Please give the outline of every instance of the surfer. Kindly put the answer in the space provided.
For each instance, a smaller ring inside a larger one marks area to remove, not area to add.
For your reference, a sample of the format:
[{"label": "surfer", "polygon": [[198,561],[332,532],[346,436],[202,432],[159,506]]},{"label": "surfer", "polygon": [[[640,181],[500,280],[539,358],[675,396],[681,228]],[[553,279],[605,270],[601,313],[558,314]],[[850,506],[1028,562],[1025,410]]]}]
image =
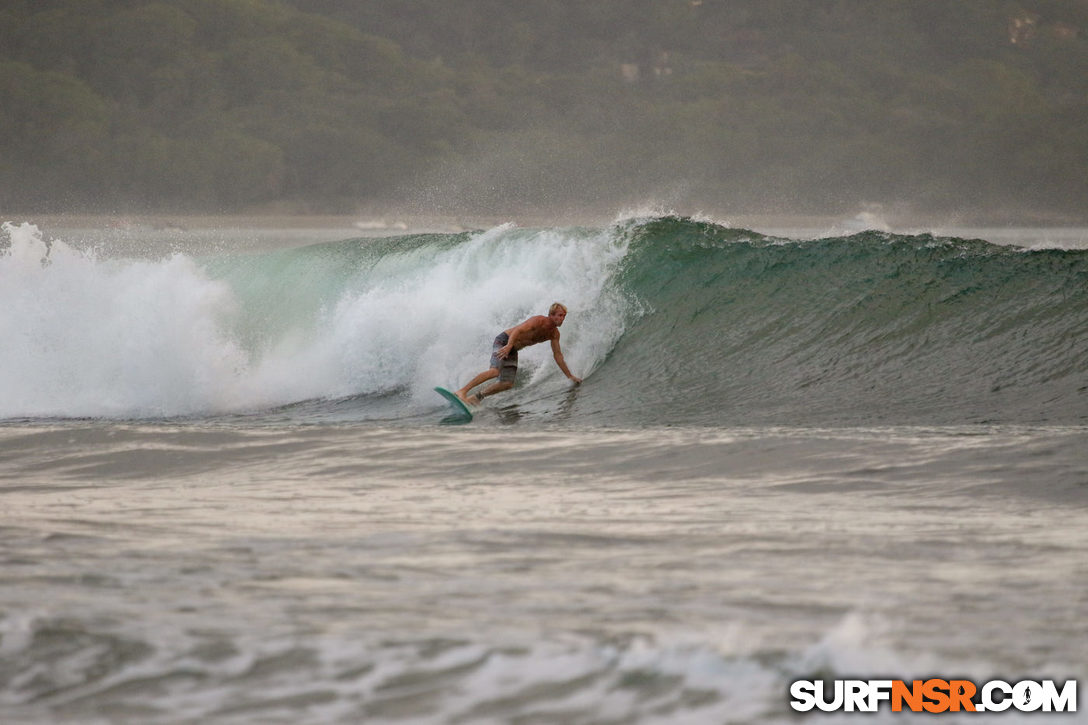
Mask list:
[{"label": "surfer", "polygon": [[[479,374],[455,394],[469,405],[478,405],[483,398],[513,388],[518,362],[518,349],[550,340],[554,359],[559,368],[574,384],[581,384],[581,379],[572,374],[565,363],[561,349],[559,328],[567,315],[567,308],[557,301],[550,306],[547,316],[537,315],[499,334],[494,340],[489,369]],[[470,397],[469,390],[497,376],[498,381]]]}]

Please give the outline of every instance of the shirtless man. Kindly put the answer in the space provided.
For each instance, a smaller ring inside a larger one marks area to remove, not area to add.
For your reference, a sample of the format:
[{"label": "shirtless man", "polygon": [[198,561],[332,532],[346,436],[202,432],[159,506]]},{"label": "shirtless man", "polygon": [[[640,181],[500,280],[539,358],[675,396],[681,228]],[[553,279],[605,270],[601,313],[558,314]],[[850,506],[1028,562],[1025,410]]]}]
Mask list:
[{"label": "shirtless man", "polygon": [[[580,384],[582,380],[572,374],[565,363],[559,344],[560,334],[558,328],[563,324],[567,311],[565,306],[558,302],[551,304],[547,316],[535,316],[501,333],[495,338],[489,369],[479,374],[455,394],[469,405],[478,405],[483,398],[512,388],[517,370],[518,350],[550,339],[554,359],[561,371],[576,384]],[[468,390],[496,377],[500,380],[474,395],[468,395]]]}]

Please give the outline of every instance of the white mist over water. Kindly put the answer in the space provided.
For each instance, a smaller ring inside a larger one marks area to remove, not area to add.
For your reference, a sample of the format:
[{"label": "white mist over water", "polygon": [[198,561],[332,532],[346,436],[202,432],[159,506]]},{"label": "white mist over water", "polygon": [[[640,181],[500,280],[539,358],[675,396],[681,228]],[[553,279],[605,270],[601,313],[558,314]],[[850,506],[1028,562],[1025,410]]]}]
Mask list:
[{"label": "white mist over water", "polygon": [[[254,411],[303,400],[408,391],[413,409],[433,407],[433,385],[458,386],[487,365],[492,337],[532,314],[544,314],[552,301],[562,301],[572,310],[561,341],[571,371],[583,377],[602,361],[623,331],[628,306],[609,281],[626,250],[626,242],[612,231],[523,230],[507,225],[477,234],[456,245],[425,244],[391,252],[348,273],[340,289],[304,289],[290,260],[274,271],[261,267],[261,254],[231,260],[231,274],[219,276],[204,262],[179,253],[159,260],[104,259],[56,240],[47,243],[36,225],[7,223],[2,227],[11,244],[0,252],[0,370],[0,418],[73,417],[152,418]],[[523,352],[521,382],[558,377],[546,344]],[[315,295],[293,310],[276,306],[297,283],[301,294]],[[254,278],[265,285],[264,297],[243,294],[235,282]],[[338,242],[345,265],[359,262],[351,253],[370,242]],[[301,264],[313,248],[291,250]]]},{"label": "white mist over water", "polygon": [[208,278],[191,259],[178,255],[159,261],[99,261],[93,253],[78,251],[57,240],[46,246],[36,226],[4,224],[3,230],[10,238],[10,248],[0,258],[0,334],[6,342],[0,350],[0,417],[47,417],[180,415],[239,404],[236,383],[247,362],[245,353],[223,334],[223,321],[235,312],[229,288]]}]

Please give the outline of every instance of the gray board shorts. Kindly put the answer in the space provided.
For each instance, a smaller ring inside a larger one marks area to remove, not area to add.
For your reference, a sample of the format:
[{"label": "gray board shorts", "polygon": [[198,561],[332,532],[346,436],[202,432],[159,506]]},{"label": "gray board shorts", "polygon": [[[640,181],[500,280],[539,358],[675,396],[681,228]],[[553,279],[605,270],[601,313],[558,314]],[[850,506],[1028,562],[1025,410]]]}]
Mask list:
[{"label": "gray board shorts", "polygon": [[490,361],[490,367],[498,369],[500,373],[498,381],[514,383],[518,364],[518,351],[513,349],[505,359],[499,357],[498,352],[503,347],[509,342],[509,335],[504,331],[495,338],[493,344],[493,350]]}]

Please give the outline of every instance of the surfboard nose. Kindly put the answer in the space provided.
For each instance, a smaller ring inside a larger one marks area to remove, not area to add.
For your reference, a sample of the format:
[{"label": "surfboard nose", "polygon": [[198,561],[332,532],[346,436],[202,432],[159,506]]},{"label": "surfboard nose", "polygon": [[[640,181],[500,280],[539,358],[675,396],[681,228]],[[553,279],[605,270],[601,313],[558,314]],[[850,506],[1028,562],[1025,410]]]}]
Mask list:
[{"label": "surfboard nose", "polygon": [[443,419],[441,423],[455,422],[466,423],[471,421],[473,417],[473,413],[463,400],[454,393],[442,387],[438,386],[434,388],[437,393],[447,400],[453,410],[453,414]]}]

